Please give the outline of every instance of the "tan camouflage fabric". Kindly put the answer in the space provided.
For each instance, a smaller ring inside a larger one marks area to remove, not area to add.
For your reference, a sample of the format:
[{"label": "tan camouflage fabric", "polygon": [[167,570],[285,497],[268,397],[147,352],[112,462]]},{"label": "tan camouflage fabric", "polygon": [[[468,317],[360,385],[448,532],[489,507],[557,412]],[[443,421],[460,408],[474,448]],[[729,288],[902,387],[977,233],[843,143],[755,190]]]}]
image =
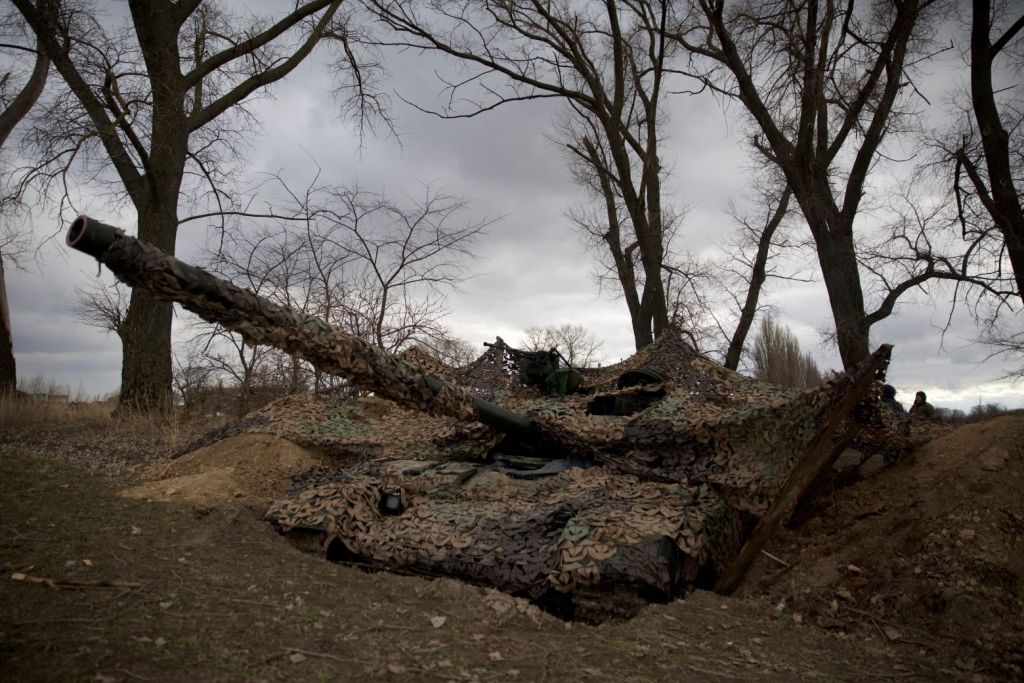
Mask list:
[{"label": "tan camouflage fabric", "polygon": [[[286,531],[295,528],[324,532],[327,544],[337,540],[350,555],[384,566],[434,575],[452,575],[537,599],[549,591],[570,592],[580,588],[598,589],[619,584],[664,600],[684,586],[696,583],[703,569],[722,569],[740,549],[748,517],[727,505],[711,488],[649,482],[602,467],[575,468],[534,480],[514,479],[493,469],[466,462],[370,461],[340,470],[316,470],[296,479],[291,494],[273,504],[266,515]],[[382,490],[400,490],[404,509],[401,514],[387,515],[380,510]]]},{"label": "tan camouflage fabric", "polygon": [[588,414],[587,408],[596,397],[588,394],[509,401],[506,407],[529,416],[566,451],[592,458],[601,463],[648,479],[712,485],[735,506],[755,514],[764,514],[792,467],[833,417],[838,403],[852,389],[857,377],[869,371],[883,378],[889,352],[886,346],[851,373],[843,374],[812,390],[795,390],[759,382],[722,367],[693,350],[678,333],[667,333],[635,356],[611,368],[586,373],[587,384],[598,394],[614,393],[614,380],[628,370],[648,368],[666,378],[663,383],[642,388],[665,396],[646,409],[629,417],[611,417]]},{"label": "tan camouflage fabric", "polygon": [[[411,349],[402,360],[312,317],[273,304],[120,233],[100,258],[121,280],[177,302],[207,320],[242,334],[250,343],[267,343],[309,361],[321,370],[344,377],[373,398],[289,398],[250,415],[239,429],[269,432],[346,457],[348,466],[306,473],[267,514],[281,529],[313,530],[355,557],[388,567],[454,575],[531,595],[613,584],[668,596],[695,582],[709,583],[735,556],[755,517],[764,514],[796,462],[816,443],[827,441],[844,417],[837,407],[868,385],[863,379],[883,378],[890,351],[885,346],[857,368],[814,389],[799,391],[760,383],[726,369],[694,351],[678,334],[668,333],[630,359],[611,367],[585,372],[585,392],[566,396],[544,396],[518,382],[516,360],[502,348],[492,348],[465,368],[449,368]],[[521,480],[498,471],[491,459],[509,448],[515,454],[543,458],[574,458],[577,465],[551,476]],[[532,432],[515,443],[479,422],[490,403],[529,418]],[[601,399],[643,399],[648,402],[630,415],[601,415],[593,408]],[[619,388],[616,381],[626,370],[656,371],[657,383]],[[400,515],[381,507],[396,496],[403,502]],[[876,395],[861,412],[878,410]]]},{"label": "tan camouflage fabric", "polygon": [[339,464],[364,458],[481,459],[499,442],[501,435],[477,422],[465,422],[403,408],[391,401],[374,397],[352,397],[342,394],[327,393],[322,395],[304,394],[282,397],[225,426],[212,431],[173,455],[177,457],[237,434],[258,433],[274,435],[305,447],[315,447],[339,459]]}]

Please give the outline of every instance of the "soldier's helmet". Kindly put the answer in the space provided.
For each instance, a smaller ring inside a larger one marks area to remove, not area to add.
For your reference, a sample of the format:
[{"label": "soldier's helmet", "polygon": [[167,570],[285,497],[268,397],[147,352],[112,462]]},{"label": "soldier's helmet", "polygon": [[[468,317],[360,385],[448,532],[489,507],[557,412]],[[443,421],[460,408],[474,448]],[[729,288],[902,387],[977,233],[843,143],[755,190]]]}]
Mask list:
[{"label": "soldier's helmet", "polygon": [[882,390],[883,399],[891,399],[895,398],[896,390],[893,386],[889,384],[884,384]]}]

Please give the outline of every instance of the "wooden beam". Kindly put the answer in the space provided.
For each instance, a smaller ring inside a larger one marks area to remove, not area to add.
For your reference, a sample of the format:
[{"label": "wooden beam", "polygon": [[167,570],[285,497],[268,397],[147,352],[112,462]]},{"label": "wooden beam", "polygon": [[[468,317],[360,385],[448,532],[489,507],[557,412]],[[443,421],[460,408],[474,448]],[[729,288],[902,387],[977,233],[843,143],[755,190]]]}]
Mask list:
[{"label": "wooden beam", "polygon": [[858,370],[855,380],[814,440],[808,445],[803,454],[794,466],[768,511],[760,521],[734,561],[717,581],[714,588],[716,594],[729,595],[734,591],[765,543],[769,540],[779,526],[788,520],[796,506],[820,474],[832,465],[859,429],[856,423],[843,435],[838,444],[832,444],[831,437],[843,421],[852,414],[853,410],[887,366],[891,355],[891,345],[882,345]]}]

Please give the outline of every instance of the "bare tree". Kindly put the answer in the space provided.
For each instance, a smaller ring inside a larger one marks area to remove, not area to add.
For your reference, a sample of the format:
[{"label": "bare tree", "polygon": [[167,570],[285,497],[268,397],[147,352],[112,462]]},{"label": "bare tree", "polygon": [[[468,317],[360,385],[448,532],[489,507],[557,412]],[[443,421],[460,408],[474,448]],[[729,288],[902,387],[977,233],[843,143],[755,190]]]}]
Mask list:
[{"label": "bare tree", "polygon": [[324,206],[316,211],[317,243],[321,250],[329,249],[323,260],[344,264],[340,291],[335,287],[335,306],[326,309],[326,318],[350,332],[366,338],[386,350],[396,351],[414,342],[445,338],[448,332],[438,321],[447,312],[445,295],[466,277],[464,261],[471,256],[471,245],[492,221],[488,219],[465,222],[459,221],[467,202],[428,185],[420,198],[407,197],[404,204],[358,189],[334,189],[327,192]]},{"label": "bare tree", "polygon": [[[124,31],[108,32],[92,6],[81,0],[13,0],[67,86],[55,97],[30,140],[41,163],[26,174],[26,182],[37,182],[45,188],[67,182],[68,171],[79,167],[91,181],[108,181],[113,198],[126,197],[138,212],[140,238],[174,254],[181,202],[191,200],[224,212],[230,160],[238,157],[242,135],[254,125],[243,103],[295,69],[326,36],[337,37],[345,48],[343,60],[363,85],[339,12],[342,0],[312,0],[296,3],[288,13],[271,18],[232,16],[217,5],[196,0],[129,0],[130,23]],[[168,405],[171,389],[171,306],[138,289],[132,293],[124,344],[120,405],[150,409]],[[116,173],[116,180],[107,174],[108,167]]]},{"label": "bare tree", "polygon": [[[263,296],[282,305],[304,313],[313,313],[315,280],[310,272],[311,264],[306,242],[302,238],[302,231],[265,226],[260,228],[234,231],[227,234],[227,244],[221,239],[215,252],[209,252],[207,259],[222,266],[231,263],[227,273],[230,278],[245,282],[256,280]],[[283,386],[289,395],[306,390],[312,367],[299,358],[271,351],[264,359],[268,374],[274,376],[272,382]]]},{"label": "bare tree", "polygon": [[663,268],[670,323],[682,334],[688,337],[693,347],[703,353],[713,352],[722,345],[722,338],[727,334],[720,324],[723,282],[720,277],[721,262],[712,257],[699,257],[689,252],[677,253],[673,248],[671,263],[666,263]]},{"label": "bare tree", "polygon": [[416,342],[422,346],[433,356],[447,365],[454,367],[462,367],[476,360],[480,354],[474,346],[465,340],[457,337],[449,330],[431,339]]},{"label": "bare tree", "polygon": [[[464,354],[440,319],[447,313],[446,297],[466,276],[465,260],[471,256],[472,244],[491,222],[487,219],[462,221],[467,202],[428,185],[419,198],[407,197],[402,203],[362,189],[312,185],[303,193],[291,193],[292,213],[306,219],[250,226],[247,230],[231,230],[206,254],[208,268],[280,304],[309,313],[393,352],[416,343],[460,357]],[[220,328],[206,326],[201,341],[222,372],[249,386],[274,358],[245,349],[240,340],[224,336]],[[294,360],[288,375],[293,392],[305,384],[306,367]],[[319,391],[328,380],[314,371],[313,386]]]},{"label": "bare tree", "polygon": [[737,265],[731,272],[737,280],[747,284],[740,304],[738,293],[743,290],[735,286],[724,289],[736,304],[738,312],[736,323],[725,354],[724,365],[733,370],[738,369],[747,337],[761,304],[761,295],[766,282],[774,273],[769,260],[773,252],[791,245],[786,237],[777,239],[781,226],[789,214],[790,190],[787,185],[781,192],[764,187],[758,188],[764,212],[758,219],[740,215],[733,204],[729,211],[740,228],[740,239],[735,252]]},{"label": "bare tree", "polygon": [[883,159],[885,138],[909,128],[915,89],[908,66],[921,55],[937,0],[876,0],[869,3],[781,0],[727,5],[723,0],[693,0],[694,19],[679,30],[677,38],[693,57],[691,73],[721,97],[742,102],[752,122],[751,141],[759,155],[780,169],[810,229],[831,306],[838,346],[844,365],[848,367],[868,356],[870,326],[889,315],[899,297],[935,278],[962,280],[964,270],[957,264],[952,268],[926,251],[917,252],[925,261],[904,280],[892,282],[874,295],[878,303],[869,311],[859,269],[857,219],[864,207],[869,171]]},{"label": "bare tree", "polygon": [[[1024,49],[1012,43],[1024,27],[1024,14],[1015,18],[1008,13],[1009,7],[998,2],[996,7],[988,0],[973,0],[970,42],[970,97],[974,126],[962,134],[959,146],[948,151],[955,161],[955,188],[960,220],[966,240],[969,231],[984,235],[990,221],[1001,236],[1016,282],[1017,294],[1024,299],[1024,215],[1019,188],[1024,188],[1024,138],[1021,129],[1024,124],[1024,98],[1019,81],[1024,60]],[[1009,83],[1006,88],[997,88],[993,73],[997,59],[1003,53],[1009,61]],[[972,218],[979,214],[988,218],[979,226]],[[993,31],[1002,35],[994,39]]]},{"label": "bare tree", "polygon": [[[206,368],[209,375],[229,378],[238,391],[236,410],[241,416],[249,410],[256,382],[263,373],[263,365],[270,359],[272,348],[248,343],[241,335],[230,332],[221,326],[195,319],[190,326],[194,332],[185,343],[186,355],[199,361],[193,364]],[[257,231],[236,231],[228,235],[218,251],[208,254],[206,268],[260,296],[271,297],[281,291],[275,286],[274,273],[284,263],[288,263],[292,254],[287,238],[269,230]]]},{"label": "bare tree", "polygon": [[576,178],[593,193],[599,208],[576,221],[607,249],[631,317],[636,348],[646,346],[669,325],[667,300],[662,280],[666,245],[661,186],[664,171],[659,155],[662,102],[673,44],[665,38],[665,29],[674,23],[674,2],[639,0],[627,2],[538,2],[531,0],[465,0],[453,3],[418,3],[411,0],[368,0],[382,21],[397,33],[397,39],[381,38],[385,43],[444,53],[457,59],[472,73],[446,85],[449,106],[437,114],[451,118],[472,117],[511,102],[554,98],[563,101],[570,108],[561,130]]},{"label": "bare tree", "polygon": [[991,326],[980,340],[992,349],[986,360],[998,357],[1002,357],[1011,361],[1014,366],[1001,378],[1006,379],[1020,380],[1024,379],[1024,330],[1018,329],[1013,331],[1003,320],[1003,324]]},{"label": "bare tree", "polygon": [[197,352],[197,348],[187,345],[175,351],[173,358],[173,375],[174,389],[181,401],[184,411],[188,413],[194,412],[200,408],[204,397],[211,385],[215,371]]},{"label": "bare tree", "polygon": [[[805,260],[798,256],[807,245],[806,240],[796,238],[797,224],[790,202],[791,193],[777,174],[765,174],[763,168],[751,181],[747,199],[750,209],[741,210],[735,201],[729,200],[727,209],[737,227],[724,243],[718,246],[717,254],[697,256],[670,248],[664,270],[670,317],[673,325],[689,338],[694,347],[703,353],[719,357],[727,368],[735,369],[739,367],[751,327],[757,314],[766,308],[762,296],[769,280],[807,282]],[[669,236],[674,239],[676,221],[664,223],[674,227]]]},{"label": "bare tree", "polygon": [[573,324],[563,324],[558,326],[536,327],[531,327],[524,330],[524,346],[530,351],[547,351],[556,348],[569,364],[574,367],[588,367],[600,361],[599,352],[603,342],[595,338],[591,332],[581,325]]},{"label": "bare tree", "polygon": [[188,349],[187,355],[199,359],[196,367],[203,368],[209,377],[229,378],[238,392],[235,409],[239,416],[246,414],[252,406],[254,390],[258,381],[263,375],[263,367],[270,357],[272,351],[268,346],[246,344],[242,336],[228,331],[218,325],[200,323],[196,325],[197,333],[184,343]]},{"label": "bare tree", "polygon": [[[14,64],[25,64],[25,59],[17,60],[17,55],[31,54],[33,59],[31,72],[21,73],[16,67],[6,70],[0,80],[0,151],[4,150],[7,141],[14,129],[28,114],[43,92],[49,73],[50,61],[38,45],[32,48],[24,23],[18,15],[9,15],[0,19],[1,51],[15,53]],[[25,247],[24,232],[19,229],[20,209],[16,197],[10,197],[4,188],[0,201],[0,395],[14,392],[17,386],[16,362],[13,351],[13,337],[5,281],[5,261],[15,263]]]}]

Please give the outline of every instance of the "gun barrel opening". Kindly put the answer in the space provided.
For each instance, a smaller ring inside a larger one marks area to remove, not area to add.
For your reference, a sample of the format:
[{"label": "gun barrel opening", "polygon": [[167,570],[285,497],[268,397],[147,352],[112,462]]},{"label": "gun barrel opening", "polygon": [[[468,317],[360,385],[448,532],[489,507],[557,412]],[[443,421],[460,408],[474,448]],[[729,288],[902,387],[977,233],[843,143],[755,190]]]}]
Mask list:
[{"label": "gun barrel opening", "polygon": [[82,215],[75,219],[68,230],[66,240],[68,246],[98,258],[111,246],[117,235],[117,229],[111,226]]},{"label": "gun barrel opening", "polygon": [[66,240],[68,245],[74,247],[76,244],[82,237],[85,232],[88,221],[87,217],[83,215],[75,219],[72,223],[68,231]]}]

